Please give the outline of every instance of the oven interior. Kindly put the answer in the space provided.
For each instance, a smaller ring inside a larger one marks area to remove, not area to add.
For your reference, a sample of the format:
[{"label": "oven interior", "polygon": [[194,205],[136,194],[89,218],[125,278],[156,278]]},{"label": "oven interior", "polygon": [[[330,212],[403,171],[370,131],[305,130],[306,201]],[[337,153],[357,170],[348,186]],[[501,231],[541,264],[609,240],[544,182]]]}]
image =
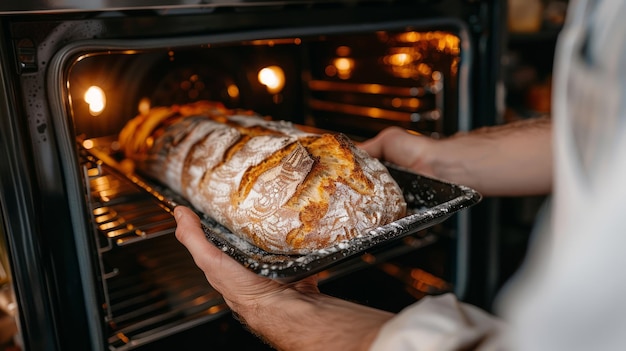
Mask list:
[{"label": "oven interior", "polygon": [[[67,87],[65,98],[84,173],[100,278],[107,343],[114,349],[136,347],[177,331],[217,319],[228,311],[219,294],[210,287],[185,251],[174,239],[175,222],[168,209],[147,190],[152,187],[124,173],[124,156],[119,152],[116,136],[126,122],[144,108],[187,103],[200,100],[218,101],[230,108],[250,109],[273,119],[290,121],[299,125],[344,133],[357,140],[373,136],[384,127],[395,125],[436,137],[454,132],[458,124],[461,70],[466,70],[461,51],[461,28],[446,23],[426,29],[391,23],[366,31],[346,27],[329,33],[328,29],[302,35],[275,36],[221,40],[196,38],[195,43],[181,46],[146,43],[141,41],[112,43],[86,42],[72,45],[58,56]],[[333,279],[374,265],[375,274],[392,277],[408,299],[453,290],[456,243],[450,222],[355,259],[321,273],[324,289],[333,290]],[[430,253],[437,252],[441,258],[424,260],[428,254],[414,254],[415,249],[431,245]],[[431,267],[421,267],[415,262],[401,262],[411,256],[417,256]],[[349,294],[336,279],[335,294]],[[400,305],[380,307],[399,310]]]},{"label": "oven interior", "polygon": [[[345,10],[314,20],[305,16],[277,19],[276,28],[260,25],[257,8],[223,15],[213,8],[208,16],[180,16],[172,30],[153,26],[157,17],[170,24],[168,15],[141,12],[119,21],[115,14],[100,14],[96,19],[52,17],[40,22],[17,22],[12,30],[24,100],[35,145],[35,159],[57,152],[65,190],[71,206],[71,226],[78,253],[87,313],[98,317],[88,321],[90,333],[99,335],[109,350],[157,349],[173,338],[175,346],[193,332],[214,334],[230,347],[259,340],[240,336],[220,295],[210,287],[186,251],[174,238],[175,221],[162,200],[149,191],[151,185],[126,173],[116,138],[124,124],[146,108],[205,100],[218,101],[230,108],[250,109],[275,120],[286,120],[307,128],[342,132],[357,141],[371,137],[387,126],[399,126],[437,139],[467,128],[471,123],[470,85],[480,86],[481,81],[473,81],[475,43],[466,23],[452,16],[419,16],[417,12],[389,15],[400,20],[379,19],[392,7],[371,7],[378,17],[335,18]],[[460,213],[433,227],[344,262],[320,273],[322,292],[395,312],[426,295],[454,291],[462,296],[467,284],[467,213]],[[262,14],[275,19],[282,13],[260,9]],[[48,104],[31,103],[41,97]],[[48,112],[51,124],[44,126]],[[254,17],[253,26],[245,21]]]},{"label": "oven interior", "polygon": [[[460,29],[451,24],[441,24],[427,30],[393,23],[376,26],[376,30],[346,34],[320,34],[211,43],[211,39],[196,46],[137,49],[123,49],[134,45],[126,43],[117,50],[95,43],[91,53],[88,42],[68,71],[68,97],[72,100],[71,112],[76,134],[89,138],[116,134],[130,117],[135,116],[143,103],[152,106],[167,106],[202,100],[221,101],[226,107],[250,109],[272,118],[345,133],[354,137],[371,137],[385,127],[394,125],[437,136],[453,133],[458,129],[460,71],[466,69],[468,53],[462,61]],[[85,92],[94,87],[99,89],[106,108],[99,112],[90,111],[90,101],[86,101]]]},{"label": "oven interior", "polygon": [[[135,49],[100,49],[97,43],[80,45],[72,55],[66,55],[67,79],[67,94],[74,131],[80,143],[89,194],[89,210],[95,229],[94,238],[98,246],[108,343],[115,348],[141,343],[165,330],[168,334],[186,324],[190,326],[215,318],[228,310],[219,295],[206,284],[188,256],[173,240],[175,224],[171,215],[157,200],[116,168],[123,161],[116,151],[116,135],[124,124],[146,106],[166,106],[202,100],[220,101],[228,107],[251,109],[274,119],[287,120],[297,124],[346,133],[356,139],[372,136],[386,126],[397,125],[434,136],[448,134],[457,124],[453,117],[458,115],[459,71],[463,66],[458,29],[444,26],[422,30],[396,25],[374,31],[346,34],[347,28],[339,34],[328,33],[211,43],[201,42],[194,46],[141,49],[141,44],[132,45]],[[407,281],[407,289],[418,295],[451,290],[452,273],[438,270],[436,275],[425,270],[387,261],[383,256],[396,256],[429,244],[447,235],[441,227],[438,235],[421,233],[381,252],[378,258],[375,251],[353,262],[352,266],[384,262],[379,269],[385,273]],[[328,281],[342,269],[347,272],[357,269],[345,266],[321,273]],[[92,147],[107,150],[114,162],[89,152]],[[409,278],[413,274],[423,278]]]}]

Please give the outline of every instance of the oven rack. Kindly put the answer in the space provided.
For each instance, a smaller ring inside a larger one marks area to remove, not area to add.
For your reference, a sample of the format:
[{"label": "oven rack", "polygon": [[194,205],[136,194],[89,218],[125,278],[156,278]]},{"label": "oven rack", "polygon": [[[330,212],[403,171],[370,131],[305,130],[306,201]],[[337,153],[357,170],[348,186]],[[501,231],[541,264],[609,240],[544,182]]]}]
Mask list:
[{"label": "oven rack", "polygon": [[95,157],[82,151],[82,162],[87,188],[90,215],[96,239],[103,291],[103,316],[107,333],[107,340],[111,350],[129,350],[173,334],[219,318],[230,311],[220,294],[208,284],[204,276],[194,263],[190,255],[174,237],[175,221],[168,208],[164,206],[151,194],[145,191]]}]

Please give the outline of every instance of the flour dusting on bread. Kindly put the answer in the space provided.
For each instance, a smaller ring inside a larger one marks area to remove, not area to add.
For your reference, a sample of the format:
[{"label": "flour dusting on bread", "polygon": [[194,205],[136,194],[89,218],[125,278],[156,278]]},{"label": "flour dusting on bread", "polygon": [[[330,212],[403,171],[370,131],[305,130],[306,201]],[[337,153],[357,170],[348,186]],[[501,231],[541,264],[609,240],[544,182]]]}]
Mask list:
[{"label": "flour dusting on bread", "polygon": [[267,120],[250,111],[230,110],[218,103],[204,101],[186,105],[156,108],[131,120],[120,133],[119,140],[126,156],[135,162],[137,171],[157,180],[183,196],[197,209],[205,213],[245,240],[268,252],[283,254],[304,254],[323,249],[366,233],[370,230],[392,222],[405,215],[406,205],[401,190],[382,164],[354,145],[349,138],[341,134],[315,134],[302,131],[289,122]]}]

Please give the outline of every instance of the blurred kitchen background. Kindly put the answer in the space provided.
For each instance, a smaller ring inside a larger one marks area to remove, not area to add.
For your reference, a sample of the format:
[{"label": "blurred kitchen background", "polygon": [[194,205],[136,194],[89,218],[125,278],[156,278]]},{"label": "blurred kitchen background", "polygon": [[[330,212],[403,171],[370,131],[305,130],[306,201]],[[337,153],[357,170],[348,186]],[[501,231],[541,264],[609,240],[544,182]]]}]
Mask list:
[{"label": "blurred kitchen background", "polygon": [[[504,104],[503,123],[524,119],[550,115],[551,103],[551,88],[554,52],[558,35],[564,23],[568,2],[563,0],[508,0],[508,34],[506,40],[506,49],[502,57],[503,69],[503,89],[505,93]],[[502,264],[494,291],[499,288],[518,267],[525,253],[520,247],[525,247],[532,229],[537,212],[545,200],[544,195],[518,198],[508,198],[498,199],[503,203],[500,208],[502,221],[501,237],[495,239],[500,241],[499,255]]]}]

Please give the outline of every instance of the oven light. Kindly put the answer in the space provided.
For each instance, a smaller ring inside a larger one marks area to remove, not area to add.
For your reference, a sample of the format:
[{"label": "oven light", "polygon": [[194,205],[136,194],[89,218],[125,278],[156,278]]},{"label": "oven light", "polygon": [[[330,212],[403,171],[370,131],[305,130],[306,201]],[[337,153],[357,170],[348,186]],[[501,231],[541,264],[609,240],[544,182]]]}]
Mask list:
[{"label": "oven light", "polygon": [[106,98],[104,92],[100,87],[96,86],[92,86],[85,92],[84,98],[85,102],[89,105],[89,113],[93,116],[97,116],[101,114],[105,107],[106,103]]},{"label": "oven light", "polygon": [[419,63],[416,70],[424,76],[430,76],[432,73],[432,69],[429,65],[424,63]]},{"label": "oven light", "polygon": [[283,89],[285,82],[285,76],[283,71],[280,67],[276,66],[269,66],[260,70],[258,74],[258,79],[261,84],[265,85],[269,93],[273,94],[277,94]]},{"label": "oven light", "polygon": [[94,143],[93,141],[88,139],[83,141],[83,147],[88,150],[94,147]]},{"label": "oven light", "polygon": [[344,79],[348,79],[351,75],[354,68],[354,60],[350,58],[342,57],[338,58],[337,58],[333,61],[333,65],[336,69],[337,75],[338,73],[339,78]]},{"label": "oven light", "polygon": [[336,49],[335,53],[336,51],[337,56],[344,57],[349,56],[351,52],[351,51],[350,47],[346,46],[340,46]]},{"label": "oven light", "polygon": [[419,41],[420,41],[422,33],[413,31],[408,32],[402,33],[397,36],[397,40],[401,42],[410,43],[415,43]]},{"label": "oven light", "polygon": [[149,112],[151,108],[151,104],[150,99],[143,97],[139,102],[138,106],[138,110],[141,115],[147,115]]},{"label": "oven light", "polygon": [[234,84],[230,84],[227,88],[227,94],[233,99],[235,99],[239,97],[239,91],[238,87]]}]

